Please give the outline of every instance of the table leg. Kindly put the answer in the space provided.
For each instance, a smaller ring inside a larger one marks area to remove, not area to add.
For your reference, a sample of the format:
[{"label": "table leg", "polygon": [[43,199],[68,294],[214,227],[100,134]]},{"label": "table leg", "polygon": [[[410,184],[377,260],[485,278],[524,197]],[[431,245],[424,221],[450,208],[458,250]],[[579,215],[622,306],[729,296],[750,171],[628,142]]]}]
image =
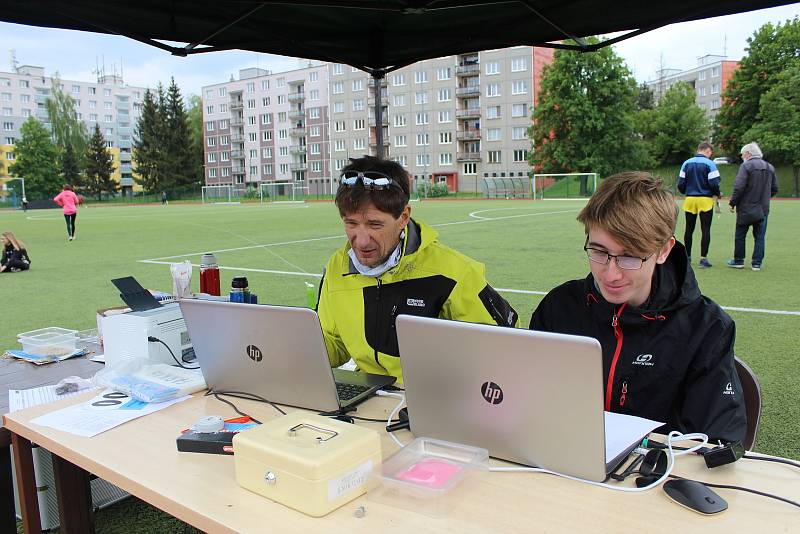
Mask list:
[{"label": "table leg", "polygon": [[11,436],[16,470],[16,476],[20,505],[20,512],[22,517],[24,532],[28,534],[38,534],[42,531],[34,466],[31,445],[30,441],[12,432]]},{"label": "table leg", "polygon": [[53,454],[52,456],[54,476],[58,498],[60,525],[60,532],[64,534],[94,534],[94,516],[89,473],[83,469]]},{"label": "table leg", "polygon": [[15,532],[16,528],[16,519],[15,502],[13,488],[12,461],[11,456],[11,434],[6,428],[0,428],[0,531],[5,532]]}]

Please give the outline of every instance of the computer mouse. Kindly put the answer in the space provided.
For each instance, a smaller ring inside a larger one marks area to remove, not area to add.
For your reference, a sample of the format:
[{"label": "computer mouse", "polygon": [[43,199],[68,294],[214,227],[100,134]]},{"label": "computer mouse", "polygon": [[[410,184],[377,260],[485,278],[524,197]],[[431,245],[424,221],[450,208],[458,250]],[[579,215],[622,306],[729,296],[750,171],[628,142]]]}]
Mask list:
[{"label": "computer mouse", "polygon": [[663,485],[663,489],[672,500],[685,507],[702,514],[710,515],[720,513],[728,508],[727,502],[708,487],[699,482],[686,479],[675,479],[667,481]]}]

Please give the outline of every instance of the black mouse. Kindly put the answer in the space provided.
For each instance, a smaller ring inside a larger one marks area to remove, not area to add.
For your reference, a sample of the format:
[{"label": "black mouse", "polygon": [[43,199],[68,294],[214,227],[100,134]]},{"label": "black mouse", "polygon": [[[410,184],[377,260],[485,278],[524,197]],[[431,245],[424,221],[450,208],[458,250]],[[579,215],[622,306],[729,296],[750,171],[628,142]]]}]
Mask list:
[{"label": "black mouse", "polygon": [[720,513],[728,508],[727,502],[708,487],[699,482],[685,479],[675,479],[667,481],[663,485],[663,489],[672,500],[679,504],[696,512],[708,515]]}]

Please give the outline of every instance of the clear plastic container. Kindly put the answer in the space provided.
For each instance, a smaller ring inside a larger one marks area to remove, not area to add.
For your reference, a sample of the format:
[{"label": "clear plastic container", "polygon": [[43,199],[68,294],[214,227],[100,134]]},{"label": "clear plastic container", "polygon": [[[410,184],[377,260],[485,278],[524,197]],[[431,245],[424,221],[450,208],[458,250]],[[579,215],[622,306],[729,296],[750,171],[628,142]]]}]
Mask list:
[{"label": "clear plastic container", "polygon": [[23,351],[31,354],[43,356],[60,356],[72,353],[76,350],[76,346],[78,339],[77,330],[73,330],[56,327],[48,327],[36,330],[18,334],[18,341],[23,346]]},{"label": "clear plastic container", "polygon": [[429,438],[419,437],[398,451],[383,462],[380,480],[381,486],[368,494],[370,498],[383,503],[404,508],[433,517],[443,517],[461,500],[479,475],[488,471],[488,450],[480,448]]}]

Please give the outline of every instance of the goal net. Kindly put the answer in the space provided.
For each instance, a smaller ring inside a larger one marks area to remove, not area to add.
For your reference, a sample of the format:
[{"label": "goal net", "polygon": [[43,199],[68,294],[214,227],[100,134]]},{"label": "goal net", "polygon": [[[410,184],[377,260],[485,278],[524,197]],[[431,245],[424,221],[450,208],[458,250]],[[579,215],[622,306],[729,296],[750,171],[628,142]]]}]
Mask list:
[{"label": "goal net", "polygon": [[531,180],[531,188],[534,199],[555,199],[586,198],[591,196],[597,188],[597,173],[558,173],[554,174],[534,174]]},{"label": "goal net", "polygon": [[289,181],[285,182],[263,182],[259,185],[260,203],[274,203],[305,202],[306,197],[309,193],[309,188],[304,181]]},{"label": "goal net", "polygon": [[202,186],[202,201],[205,205],[207,203],[216,204],[228,204],[239,203],[238,190],[231,184],[224,185],[220,185]]}]

